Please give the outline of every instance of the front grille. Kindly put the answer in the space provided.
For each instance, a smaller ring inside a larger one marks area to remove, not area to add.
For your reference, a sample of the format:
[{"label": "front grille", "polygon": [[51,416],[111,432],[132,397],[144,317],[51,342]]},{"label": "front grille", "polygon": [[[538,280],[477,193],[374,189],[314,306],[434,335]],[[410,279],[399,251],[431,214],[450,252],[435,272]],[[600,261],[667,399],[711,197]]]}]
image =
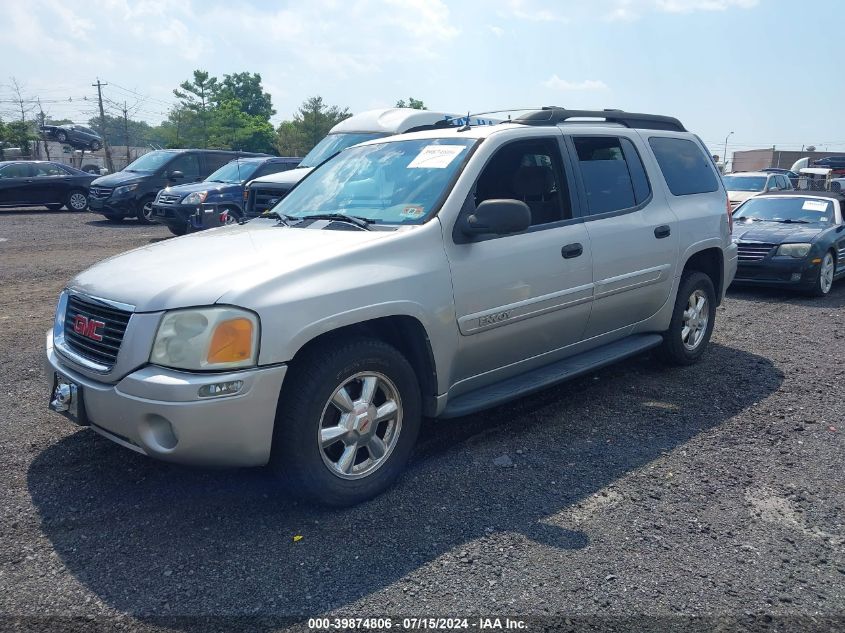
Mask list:
[{"label": "front grille", "polygon": [[758,261],[762,260],[771,252],[775,245],[773,244],[746,242],[748,243],[739,242],[738,245],[738,260],[741,262]]},{"label": "front grille", "polygon": [[256,216],[266,211],[271,209],[289,193],[290,188],[277,188],[255,187],[250,189],[250,195],[252,204],[249,207],[249,215]]},{"label": "front grille", "polygon": [[160,194],[156,202],[163,205],[171,205],[176,204],[180,200],[182,196],[178,194]]},{"label": "front grille", "polygon": [[110,197],[114,188],[98,187],[90,187],[89,192],[89,197],[97,199],[106,199]]},{"label": "front grille", "polygon": [[[70,295],[68,299],[64,322],[64,336],[66,345],[73,351],[83,357],[111,369],[115,362],[120,348],[131,313],[124,311],[78,295]],[[96,334],[102,336],[102,340],[98,341],[75,331],[74,327],[78,316],[84,317],[86,321],[93,319],[105,323],[103,327],[97,329]]]}]

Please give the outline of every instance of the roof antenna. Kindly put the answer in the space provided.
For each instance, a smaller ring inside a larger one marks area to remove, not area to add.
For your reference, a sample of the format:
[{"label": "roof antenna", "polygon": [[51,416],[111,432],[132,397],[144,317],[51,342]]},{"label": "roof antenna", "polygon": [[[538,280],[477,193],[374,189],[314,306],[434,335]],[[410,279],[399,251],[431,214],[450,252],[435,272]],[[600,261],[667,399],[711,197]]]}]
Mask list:
[{"label": "roof antenna", "polygon": [[468,111],[466,121],[464,125],[460,128],[459,127],[458,132],[463,132],[471,130],[470,119],[470,111]]}]

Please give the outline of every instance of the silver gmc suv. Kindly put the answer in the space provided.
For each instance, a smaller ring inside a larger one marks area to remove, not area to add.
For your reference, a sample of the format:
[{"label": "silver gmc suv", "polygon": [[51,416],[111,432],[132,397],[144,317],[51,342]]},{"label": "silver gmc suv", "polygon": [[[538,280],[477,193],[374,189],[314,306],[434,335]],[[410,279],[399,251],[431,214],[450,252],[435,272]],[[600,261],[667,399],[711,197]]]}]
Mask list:
[{"label": "silver gmc suv", "polygon": [[546,107],[495,126],[435,129],[374,140],[345,150],[309,174],[270,213],[249,222],[155,244],[106,260],[77,275],[60,296],[54,327],[46,339],[53,409],[133,451],[168,461],[219,466],[271,466],[295,493],[329,504],[348,505],[372,497],[393,483],[410,457],[422,416],[452,418],[492,407],[653,348],[671,364],[695,363],[708,346],[718,306],[738,264],[726,192],[705,147],[674,118],[610,110],[585,112]]}]

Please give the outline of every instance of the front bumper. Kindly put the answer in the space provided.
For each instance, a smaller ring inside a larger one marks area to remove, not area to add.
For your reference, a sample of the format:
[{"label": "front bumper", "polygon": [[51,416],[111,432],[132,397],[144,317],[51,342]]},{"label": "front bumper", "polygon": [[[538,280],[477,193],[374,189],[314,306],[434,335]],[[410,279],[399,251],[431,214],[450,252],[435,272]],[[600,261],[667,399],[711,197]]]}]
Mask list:
[{"label": "front bumper", "polygon": [[156,222],[178,230],[183,229],[189,232],[199,231],[224,225],[225,221],[221,218],[224,210],[230,208],[231,205],[216,203],[203,203],[199,205],[184,205],[180,204],[170,205],[163,205],[154,202],[152,220]]},{"label": "front bumper", "polygon": [[134,215],[137,207],[137,201],[131,197],[119,198],[111,197],[103,199],[89,196],[88,200],[89,204],[89,210],[95,213],[106,215],[114,215],[127,216]]},{"label": "front bumper", "polygon": [[[131,373],[114,384],[102,383],[77,373],[54,349],[51,331],[47,333],[47,377],[51,379],[54,372],[82,387],[84,407],[93,430],[125,447],[145,455],[170,462],[219,467],[240,467],[264,465],[269,461],[276,409],[287,366],[283,365],[223,373],[205,374],[177,371],[149,365]],[[198,389],[204,385],[238,380],[243,381],[241,390],[236,395],[212,398],[199,398]]]},{"label": "front bumper", "polygon": [[811,287],[817,282],[820,269],[819,265],[811,263],[810,258],[799,259],[782,257],[768,257],[762,261],[750,262],[739,262],[734,280],[734,285],[753,285],[777,287],[807,288]]}]

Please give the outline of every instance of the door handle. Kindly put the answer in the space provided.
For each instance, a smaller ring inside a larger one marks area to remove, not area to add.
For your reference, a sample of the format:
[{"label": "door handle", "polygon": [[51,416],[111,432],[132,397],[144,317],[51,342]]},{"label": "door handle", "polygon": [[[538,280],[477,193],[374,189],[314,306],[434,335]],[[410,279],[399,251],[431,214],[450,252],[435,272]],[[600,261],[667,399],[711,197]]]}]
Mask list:
[{"label": "door handle", "polygon": [[657,239],[661,239],[669,236],[671,232],[671,227],[668,225],[662,225],[654,228],[654,234]]},{"label": "door handle", "polygon": [[564,259],[569,259],[574,258],[579,256],[583,253],[583,249],[582,244],[578,243],[574,243],[563,246],[561,250],[561,254]]}]

